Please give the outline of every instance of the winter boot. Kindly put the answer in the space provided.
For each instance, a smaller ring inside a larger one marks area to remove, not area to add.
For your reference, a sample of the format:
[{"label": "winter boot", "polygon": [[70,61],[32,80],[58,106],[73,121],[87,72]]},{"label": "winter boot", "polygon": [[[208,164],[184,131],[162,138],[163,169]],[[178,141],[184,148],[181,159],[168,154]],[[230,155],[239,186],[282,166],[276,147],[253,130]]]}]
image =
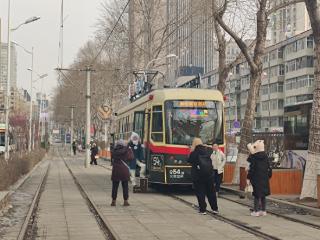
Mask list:
[{"label": "winter boot", "polygon": [[129,202],[127,201],[129,200],[124,200],[124,202],[123,206],[130,206]]},{"label": "winter boot", "polygon": [[116,200],[112,200],[111,206],[116,206]]}]

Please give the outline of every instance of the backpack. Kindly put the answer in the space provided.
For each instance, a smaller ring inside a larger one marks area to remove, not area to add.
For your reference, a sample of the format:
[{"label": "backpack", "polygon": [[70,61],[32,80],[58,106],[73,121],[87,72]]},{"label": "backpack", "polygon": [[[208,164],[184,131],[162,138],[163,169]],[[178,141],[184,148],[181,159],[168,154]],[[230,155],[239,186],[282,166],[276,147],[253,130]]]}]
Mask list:
[{"label": "backpack", "polygon": [[197,166],[200,179],[202,179],[206,180],[213,176],[213,172],[214,172],[211,159],[208,155],[199,155],[198,158],[199,158],[199,162],[198,166]]}]

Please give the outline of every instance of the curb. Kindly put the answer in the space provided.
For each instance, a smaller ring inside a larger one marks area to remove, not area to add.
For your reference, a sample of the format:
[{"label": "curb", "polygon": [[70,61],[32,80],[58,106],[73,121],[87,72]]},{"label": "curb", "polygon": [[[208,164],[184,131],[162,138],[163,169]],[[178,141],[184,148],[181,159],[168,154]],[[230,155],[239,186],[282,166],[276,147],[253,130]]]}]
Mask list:
[{"label": "curb", "polygon": [[[294,203],[287,201],[278,199],[271,197],[268,196],[267,199],[268,200],[274,203],[280,204],[292,207],[306,211],[308,214],[316,216],[320,216],[320,209],[315,208],[295,203]],[[240,196],[246,196],[246,193],[243,191],[231,188],[232,187],[225,186],[221,186],[221,190],[222,189],[228,192],[234,193]],[[252,199],[252,197],[250,194],[249,199]]]}]

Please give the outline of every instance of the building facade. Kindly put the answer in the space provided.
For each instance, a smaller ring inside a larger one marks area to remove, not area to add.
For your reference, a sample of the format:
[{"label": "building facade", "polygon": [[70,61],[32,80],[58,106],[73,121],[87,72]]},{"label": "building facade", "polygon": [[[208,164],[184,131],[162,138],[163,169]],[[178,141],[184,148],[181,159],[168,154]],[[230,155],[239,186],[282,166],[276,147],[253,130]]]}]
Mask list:
[{"label": "building facade", "polygon": [[[271,46],[266,49],[266,53],[263,59],[263,73],[261,86],[256,107],[255,120],[254,127],[256,131],[282,131],[290,116],[285,114],[285,110],[289,107],[312,102],[314,83],[314,45],[312,31],[309,30]],[[228,99],[226,103],[226,112],[227,126],[233,129],[233,124],[237,119],[241,123],[244,118],[250,83],[250,72],[247,62],[241,62],[234,67],[229,75],[226,92]],[[218,70],[216,69],[202,76],[201,87],[210,88],[216,88],[218,83]],[[304,117],[296,116],[292,124],[299,125],[305,124],[309,120]]]},{"label": "building facade", "polygon": [[[304,2],[292,4],[284,8],[279,10],[272,14],[271,19],[271,39],[272,45],[282,41],[308,30],[311,28],[309,19],[306,7]],[[279,4],[283,3],[283,0],[275,0],[271,2],[275,6]]]},{"label": "building facade", "polygon": [[[0,89],[4,89],[5,91],[7,84],[7,72],[8,68],[7,59],[8,54],[7,53],[7,43],[0,43],[1,47],[0,60]],[[14,44],[12,44],[11,47],[11,77],[10,84],[11,88],[16,88],[17,86],[17,53]]]}]

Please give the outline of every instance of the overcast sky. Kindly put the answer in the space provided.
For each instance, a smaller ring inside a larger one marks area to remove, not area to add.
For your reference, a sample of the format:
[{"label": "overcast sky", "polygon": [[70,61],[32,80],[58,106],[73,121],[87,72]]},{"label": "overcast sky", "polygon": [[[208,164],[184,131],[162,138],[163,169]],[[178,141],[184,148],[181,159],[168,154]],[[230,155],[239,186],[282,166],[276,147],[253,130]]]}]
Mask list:
[{"label": "overcast sky", "polygon": [[[56,73],[53,69],[58,66],[58,52],[59,34],[60,12],[61,0],[11,0],[11,24],[13,28],[33,16],[41,16],[40,20],[23,26],[12,34],[12,40],[22,45],[29,50],[34,45],[34,70],[41,74],[48,73],[48,77],[44,79],[45,82],[43,91],[50,94],[56,85]],[[79,48],[88,40],[93,37],[95,29],[94,25],[99,17],[100,3],[105,0],[64,0],[64,13],[65,17],[64,34],[64,67],[72,63],[76,55]],[[26,54],[22,49],[17,48],[18,58],[18,86],[30,90],[30,74],[27,70],[31,65],[31,60],[30,55]],[[8,0],[0,0],[0,15],[2,23],[1,30],[1,42],[7,42],[7,22]],[[40,81],[36,85],[36,89],[40,90]]]}]

